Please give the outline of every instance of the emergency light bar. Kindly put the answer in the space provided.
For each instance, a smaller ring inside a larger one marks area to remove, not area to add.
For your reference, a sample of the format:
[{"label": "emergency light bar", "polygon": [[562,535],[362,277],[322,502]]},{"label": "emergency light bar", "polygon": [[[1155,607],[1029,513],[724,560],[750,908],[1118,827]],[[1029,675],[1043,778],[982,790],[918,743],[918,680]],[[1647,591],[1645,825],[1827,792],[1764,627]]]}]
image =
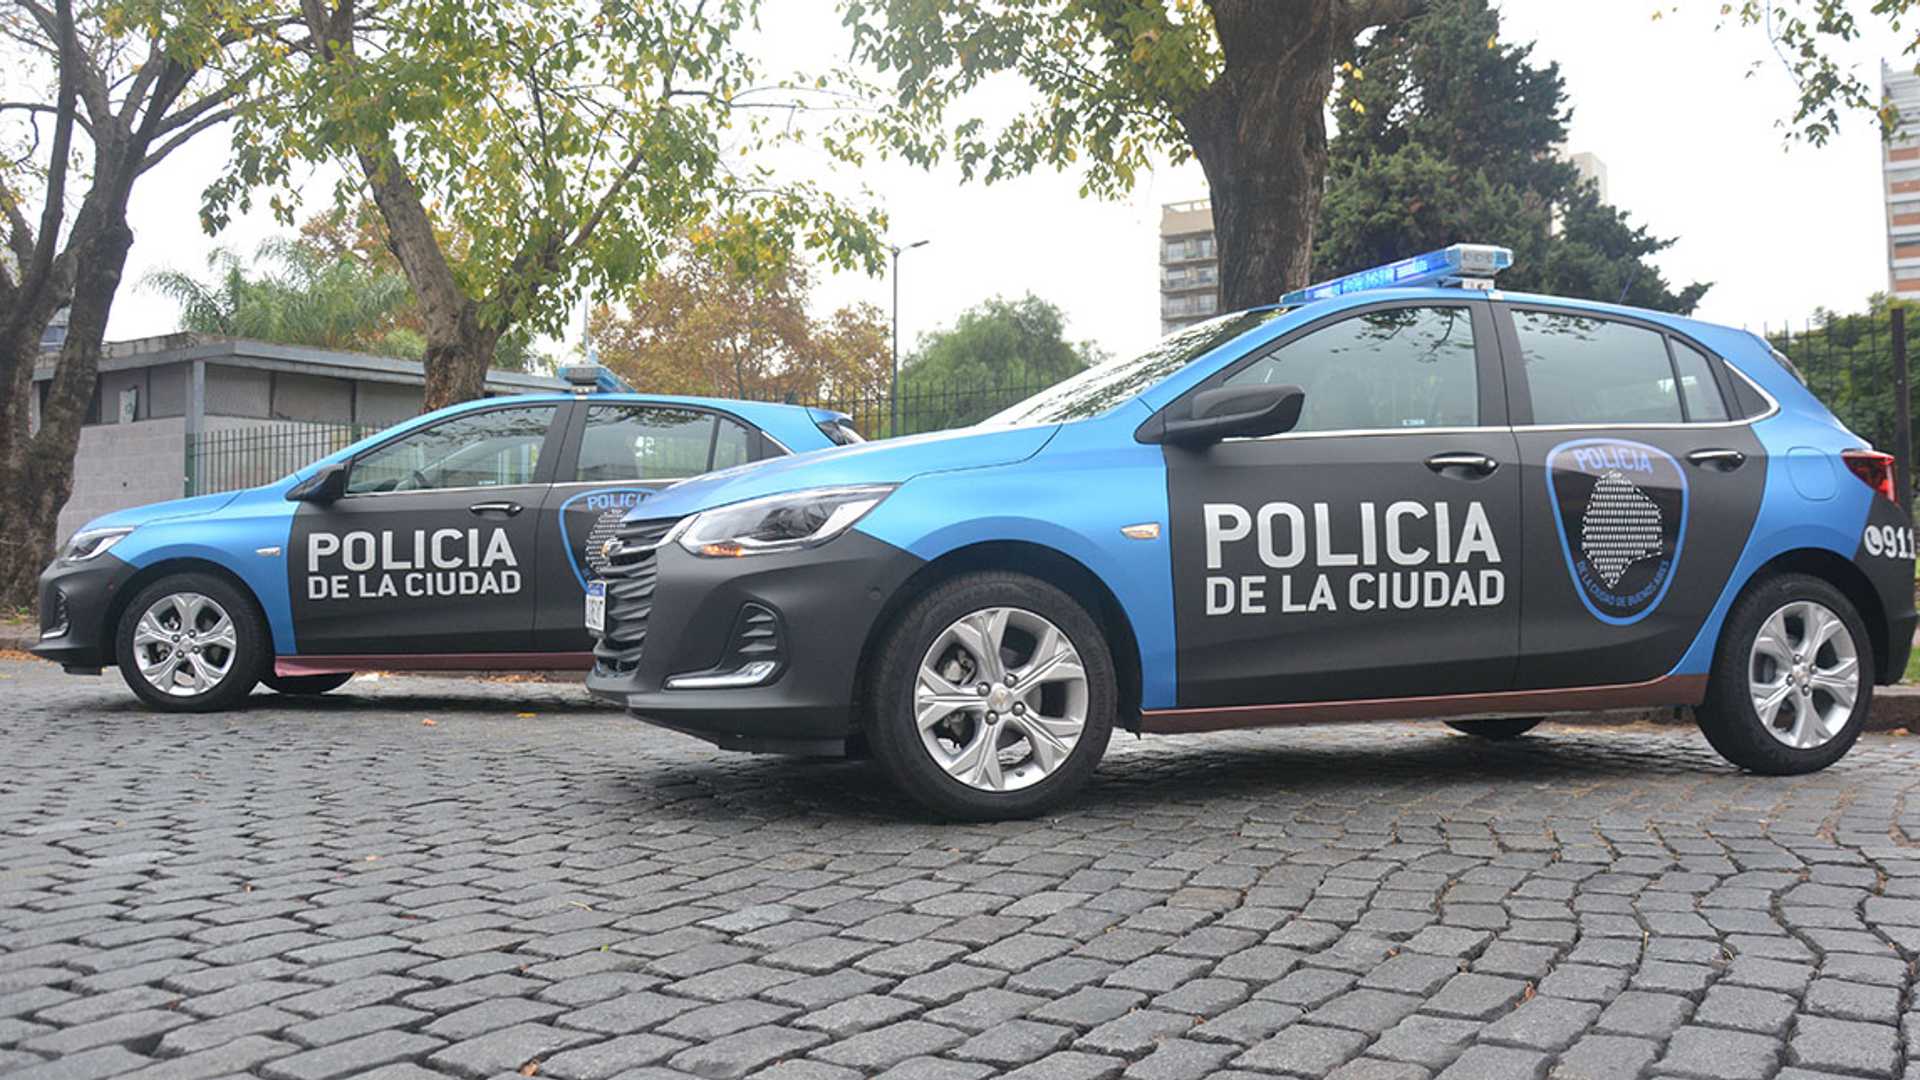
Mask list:
[{"label": "emergency light bar", "polygon": [[1509,248],[1479,244],[1456,244],[1442,250],[1427,253],[1288,292],[1280,298],[1280,305],[1290,306],[1366,290],[1393,287],[1411,287],[1456,282],[1478,288],[1488,288],[1494,275],[1512,264],[1513,256]]},{"label": "emergency light bar", "polygon": [[608,393],[619,393],[632,392],[632,388],[606,366],[595,364],[563,366],[558,375],[579,393],[603,392]]}]

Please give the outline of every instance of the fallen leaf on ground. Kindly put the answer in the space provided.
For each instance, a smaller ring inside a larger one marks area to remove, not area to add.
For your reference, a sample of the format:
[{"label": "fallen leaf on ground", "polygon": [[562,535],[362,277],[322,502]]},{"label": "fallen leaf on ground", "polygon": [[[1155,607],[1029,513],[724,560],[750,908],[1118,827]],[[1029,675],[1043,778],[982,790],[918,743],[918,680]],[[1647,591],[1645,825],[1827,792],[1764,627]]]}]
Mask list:
[{"label": "fallen leaf on ground", "polygon": [[516,714],[519,719],[530,719],[537,718],[538,714],[533,712],[521,712]]},{"label": "fallen leaf on ground", "polygon": [[424,718],[422,722],[423,726],[437,726],[437,721],[430,718]]}]

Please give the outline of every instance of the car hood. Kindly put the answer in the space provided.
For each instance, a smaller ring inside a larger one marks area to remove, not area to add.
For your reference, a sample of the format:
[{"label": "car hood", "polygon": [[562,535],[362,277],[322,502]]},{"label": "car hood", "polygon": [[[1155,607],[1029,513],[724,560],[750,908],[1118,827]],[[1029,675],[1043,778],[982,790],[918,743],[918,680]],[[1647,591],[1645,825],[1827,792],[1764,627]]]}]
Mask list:
[{"label": "car hood", "polygon": [[1058,429],[1058,424],[1022,427],[970,428],[864,443],[784,457],[719,471],[678,483],[643,501],[627,516],[634,521],[679,515],[762,496],[812,488],[872,484],[897,484],[926,473],[996,466],[1023,460],[1038,452]]},{"label": "car hood", "polygon": [[116,511],[95,519],[83,527],[88,529],[113,527],[124,528],[140,526],[158,522],[206,515],[224,509],[239,496],[240,492],[225,492],[161,502]]}]

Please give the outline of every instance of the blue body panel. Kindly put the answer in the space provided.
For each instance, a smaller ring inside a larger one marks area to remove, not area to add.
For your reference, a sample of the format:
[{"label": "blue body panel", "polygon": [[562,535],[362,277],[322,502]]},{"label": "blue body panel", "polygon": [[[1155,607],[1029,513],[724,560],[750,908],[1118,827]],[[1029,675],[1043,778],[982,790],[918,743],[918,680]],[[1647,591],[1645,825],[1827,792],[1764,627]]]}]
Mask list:
[{"label": "blue body panel", "polygon": [[[393,426],[312,463],[277,481],[252,489],[168,501],[113,512],[87,523],[83,528],[140,527],[113,547],[113,555],[137,569],[176,559],[204,560],[229,570],[252,590],[268,619],[277,655],[296,655],[299,649],[288,593],[286,550],[299,504],[286,500],[286,493],[322,465],[348,460],[370,447],[410,431],[467,412],[508,403],[562,403],[578,399],[574,394],[554,393],[491,398],[455,405]],[[595,393],[584,399],[597,403],[636,403],[690,406],[731,413],[755,425],[796,453],[833,445],[817,424],[843,414],[788,405],[666,395]],[[260,549],[277,549],[273,555],[259,555]]]}]

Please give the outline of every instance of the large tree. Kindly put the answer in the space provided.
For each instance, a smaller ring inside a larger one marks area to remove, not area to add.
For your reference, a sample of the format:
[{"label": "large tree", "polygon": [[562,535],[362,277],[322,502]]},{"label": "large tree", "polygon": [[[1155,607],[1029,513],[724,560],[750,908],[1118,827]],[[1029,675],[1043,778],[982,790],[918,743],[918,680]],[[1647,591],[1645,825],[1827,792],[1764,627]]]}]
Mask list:
[{"label": "large tree", "polygon": [[417,297],[426,337],[426,403],[431,408],[478,395],[499,339],[514,328],[555,333],[582,295],[613,296],[658,265],[674,237],[704,220],[722,217],[751,225],[748,251],[804,245],[838,265],[878,269],[877,216],[858,212],[813,186],[782,182],[744,153],[808,130],[788,120],[823,96],[762,78],[736,41],[752,22],[755,0],[666,0],[650,3],[576,3],[571,0],[301,0],[304,37],[297,48],[270,47],[258,59],[265,68],[256,103],[236,126],[237,169],[209,193],[208,217],[216,225],[258,185],[278,186],[277,206],[308,163],[343,163],[352,178],[342,200],[371,199],[383,220],[390,248]]},{"label": "large tree", "polygon": [[1487,0],[1435,0],[1423,14],[1381,31],[1357,50],[1336,91],[1338,133],[1332,141],[1328,185],[1314,256],[1316,279],[1347,273],[1462,241],[1500,244],[1516,251],[1516,265],[1500,277],[1505,286],[1687,313],[1709,286],[1671,287],[1648,260],[1674,241],[1652,236],[1606,202],[1561,154],[1570,114],[1557,64],[1534,65],[1530,46],[1500,41],[1500,16]]},{"label": "large tree", "polygon": [[[1911,127],[1920,117],[1902,117],[1892,103],[1883,99],[1875,82],[1834,56],[1834,47],[1857,40],[1863,31],[1854,0],[1742,0],[1721,5],[1722,14],[1766,34],[1773,58],[1792,77],[1799,95],[1790,118],[1782,122],[1792,137],[1822,146],[1838,131],[1848,113],[1872,115],[1885,135]],[[1905,39],[1902,61],[1911,64],[1920,52],[1920,0],[1869,0],[1869,20],[1877,20]]]},{"label": "large tree", "polygon": [[810,316],[811,279],[805,266],[790,252],[764,251],[750,260],[737,256],[740,239],[704,230],[677,243],[671,257],[632,290],[623,308],[599,306],[590,317],[590,335],[602,360],[633,385],[650,392],[702,394],[811,403],[884,393],[889,372],[888,330],[880,311],[867,303],[841,309],[824,320]]},{"label": "large tree", "polygon": [[1029,293],[1015,301],[995,297],[963,311],[953,324],[921,335],[913,354],[902,363],[902,395],[911,409],[902,426],[917,432],[970,425],[1105,358],[1093,342],[1072,342],[1066,337],[1064,313],[1053,304]]},{"label": "large tree", "polygon": [[[51,558],[59,512],[72,492],[74,456],[96,377],[105,329],[134,237],[127,213],[134,186],[180,146],[230,117],[250,73],[239,63],[218,79],[206,70],[230,57],[244,39],[270,40],[278,24],[265,4],[216,0],[136,0],[96,3],[55,0],[0,0],[0,60],[6,65],[0,104],[0,204],[6,243],[0,258],[0,606],[26,607],[34,602],[37,576]],[[48,321],[62,306],[70,308],[67,336],[58,353],[37,431],[31,427],[34,368]]]},{"label": "large tree", "polygon": [[[1267,302],[1307,281],[1328,156],[1325,113],[1336,70],[1367,30],[1400,22],[1425,6],[1421,0],[869,0],[843,0],[855,37],[855,56],[890,76],[895,93],[892,107],[876,116],[867,133],[920,163],[952,156],[967,175],[992,181],[1045,166],[1082,168],[1084,191],[1106,195],[1124,194],[1158,159],[1198,160],[1210,185],[1219,255],[1221,304],[1229,309]],[[1036,93],[1026,107],[1004,123],[965,113],[967,93],[987,80],[1007,73],[1023,78]]]}]

